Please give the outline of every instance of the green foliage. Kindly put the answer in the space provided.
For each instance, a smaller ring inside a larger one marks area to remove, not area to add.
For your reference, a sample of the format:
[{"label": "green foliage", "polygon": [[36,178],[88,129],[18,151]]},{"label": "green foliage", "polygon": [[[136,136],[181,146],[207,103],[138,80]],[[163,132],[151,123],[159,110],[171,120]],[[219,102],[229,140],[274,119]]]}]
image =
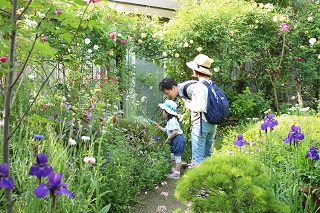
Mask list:
[{"label": "green foliage", "polygon": [[266,110],[270,108],[270,101],[266,101],[266,99],[262,91],[258,91],[257,93],[252,93],[247,86],[246,88],[243,92],[243,94],[239,94],[235,96],[230,98],[231,105],[230,108],[231,115],[240,118],[240,120],[245,120],[248,118],[260,117]]},{"label": "green foliage", "polygon": [[274,197],[270,183],[270,178],[263,164],[247,155],[239,153],[233,156],[227,155],[216,155],[207,159],[200,165],[187,172],[177,186],[175,195],[180,199],[186,203],[191,202],[191,206],[192,212],[275,212],[290,212],[289,207],[285,204],[280,202]]},{"label": "green foliage", "polygon": [[[303,199],[304,195],[299,192],[300,187],[303,187],[318,184],[319,176],[319,166],[317,161],[313,162],[306,157],[306,152],[310,150],[310,146],[316,146],[319,150],[318,145],[319,132],[317,128],[320,124],[319,118],[315,116],[308,116],[284,115],[275,118],[278,122],[278,126],[273,127],[275,128],[271,132],[269,128],[267,132],[261,130],[260,126],[262,121],[232,128],[229,129],[222,139],[222,147],[218,152],[227,155],[236,155],[240,152],[246,153],[262,163],[267,167],[271,177],[271,182],[274,193],[281,201],[285,201],[291,208],[291,212],[299,212],[299,209],[310,208],[310,206],[300,207]],[[300,126],[305,138],[295,146],[291,143],[285,144],[283,139],[287,138],[292,125]],[[244,139],[249,143],[240,149],[232,143],[237,137],[238,134],[243,134]]]}]

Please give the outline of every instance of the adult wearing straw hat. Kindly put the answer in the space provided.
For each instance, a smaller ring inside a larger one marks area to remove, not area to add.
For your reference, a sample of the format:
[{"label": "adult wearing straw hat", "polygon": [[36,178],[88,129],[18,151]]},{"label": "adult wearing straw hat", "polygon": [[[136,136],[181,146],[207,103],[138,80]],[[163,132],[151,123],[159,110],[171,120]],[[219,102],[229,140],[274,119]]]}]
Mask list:
[{"label": "adult wearing straw hat", "polygon": [[[200,54],[195,57],[193,61],[187,62],[186,64],[189,68],[193,70],[193,77],[197,77],[199,79],[195,84],[194,81],[188,81],[178,84],[174,79],[168,78],[164,78],[159,84],[159,89],[166,97],[170,99],[174,99],[178,96],[184,100],[186,108],[190,109],[191,113],[191,121],[192,129],[191,133],[192,153],[193,162],[189,165],[192,167],[201,163],[202,163],[205,158],[211,156],[213,152],[213,146],[214,138],[216,131],[217,125],[208,123],[205,116],[200,116],[201,112],[206,112],[208,95],[208,88],[203,84],[198,81],[206,81],[211,84],[210,76],[212,75],[210,68],[213,61],[211,58],[204,54]],[[200,119],[202,120],[200,123]]]}]

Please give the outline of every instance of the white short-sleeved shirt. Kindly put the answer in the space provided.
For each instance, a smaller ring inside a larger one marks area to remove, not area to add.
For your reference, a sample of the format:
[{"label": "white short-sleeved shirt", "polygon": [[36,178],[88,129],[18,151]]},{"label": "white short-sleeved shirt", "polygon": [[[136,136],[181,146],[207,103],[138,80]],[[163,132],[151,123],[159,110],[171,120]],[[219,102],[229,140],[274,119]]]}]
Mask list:
[{"label": "white short-sleeved shirt", "polygon": [[176,129],[178,132],[178,134],[183,134],[183,132],[180,127],[179,123],[176,117],[174,117],[170,119],[167,123],[165,129],[167,130],[167,134],[170,135],[171,135],[174,130]]}]

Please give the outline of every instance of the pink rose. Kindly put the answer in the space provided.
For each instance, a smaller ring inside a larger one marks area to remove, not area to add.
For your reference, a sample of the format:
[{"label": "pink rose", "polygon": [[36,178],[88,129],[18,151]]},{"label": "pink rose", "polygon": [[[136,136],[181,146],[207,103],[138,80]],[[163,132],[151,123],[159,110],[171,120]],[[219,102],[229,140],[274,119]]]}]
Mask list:
[{"label": "pink rose", "polygon": [[5,56],[1,56],[3,57],[0,57],[0,61],[3,63],[4,63],[8,60],[7,59]]},{"label": "pink rose", "polygon": [[111,33],[110,33],[109,37],[110,35],[110,39],[115,39],[115,33],[113,32]]},{"label": "pink rose", "polygon": [[281,23],[280,26],[280,31],[286,32],[290,30],[290,26],[286,23]]},{"label": "pink rose", "polygon": [[121,40],[121,44],[125,44],[126,42],[126,40]]}]

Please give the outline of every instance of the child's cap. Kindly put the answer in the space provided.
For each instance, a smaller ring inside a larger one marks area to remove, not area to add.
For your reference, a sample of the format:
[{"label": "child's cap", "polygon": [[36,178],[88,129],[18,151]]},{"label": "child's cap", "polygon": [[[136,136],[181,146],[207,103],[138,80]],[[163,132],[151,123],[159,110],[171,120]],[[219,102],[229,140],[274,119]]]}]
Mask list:
[{"label": "child's cap", "polygon": [[177,115],[176,111],[177,105],[174,101],[170,100],[164,100],[166,101],[162,104],[158,104],[160,108],[165,110],[168,113],[172,115]]}]

